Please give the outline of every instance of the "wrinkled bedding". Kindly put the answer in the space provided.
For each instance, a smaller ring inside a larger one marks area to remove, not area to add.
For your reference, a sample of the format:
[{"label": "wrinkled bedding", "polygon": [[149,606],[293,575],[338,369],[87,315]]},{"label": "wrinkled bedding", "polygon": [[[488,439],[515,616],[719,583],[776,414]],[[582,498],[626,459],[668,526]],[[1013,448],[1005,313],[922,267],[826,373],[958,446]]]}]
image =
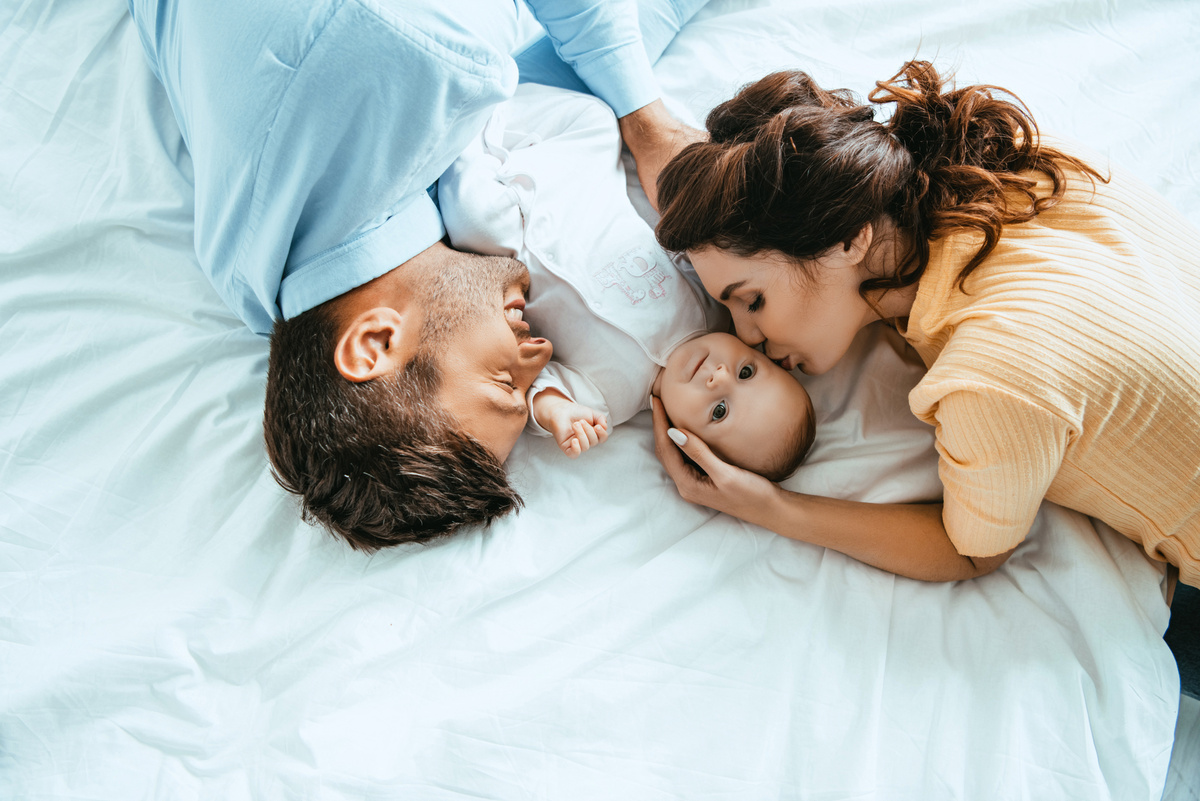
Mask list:
[{"label": "wrinkled bedding", "polygon": [[[0,798],[15,798],[1076,799],[1160,799],[1168,772],[1179,697],[1178,672],[1161,637],[1168,621],[1160,570],[1106,525],[1046,503],[1028,540],[998,572],[968,583],[934,585],[905,580],[683,502],[654,457],[648,414],[618,428],[603,447],[568,462],[547,439],[522,438],[508,464],[526,503],[519,516],[433,544],[362,555],[299,519],[297,505],[271,479],[260,428],[267,346],[224,307],[195,264],[190,160],[164,95],[147,68],[123,1],[53,1],[0,7]],[[767,3],[717,0],[687,26],[656,68],[670,108],[693,123],[743,83],[784,65],[808,68],[823,82],[865,91],[915,54],[958,69],[959,79],[1003,84],[1018,93],[1046,128],[1133,170],[1200,224],[1198,116],[1200,5],[1160,1],[1137,5],[1037,0],[1012,5],[846,2]],[[906,395],[922,368],[894,331],[867,329],[838,369],[805,381],[819,414],[814,454],[786,486],[801,491],[872,501],[929,500],[939,495],[932,431],[909,414]]]}]

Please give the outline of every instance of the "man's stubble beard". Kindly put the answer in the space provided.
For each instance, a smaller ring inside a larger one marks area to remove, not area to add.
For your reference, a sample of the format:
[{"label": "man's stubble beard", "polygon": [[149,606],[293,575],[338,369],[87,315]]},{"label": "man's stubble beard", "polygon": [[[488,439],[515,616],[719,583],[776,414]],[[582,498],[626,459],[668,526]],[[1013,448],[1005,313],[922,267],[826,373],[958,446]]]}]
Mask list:
[{"label": "man's stubble beard", "polygon": [[[452,256],[437,266],[436,271],[424,288],[420,301],[427,313],[421,333],[420,353],[437,360],[438,348],[464,327],[485,314],[496,313],[493,307],[507,288],[527,275],[527,268],[519,261],[509,258],[452,252]],[[522,330],[517,332],[521,338],[527,338],[528,334]]]}]

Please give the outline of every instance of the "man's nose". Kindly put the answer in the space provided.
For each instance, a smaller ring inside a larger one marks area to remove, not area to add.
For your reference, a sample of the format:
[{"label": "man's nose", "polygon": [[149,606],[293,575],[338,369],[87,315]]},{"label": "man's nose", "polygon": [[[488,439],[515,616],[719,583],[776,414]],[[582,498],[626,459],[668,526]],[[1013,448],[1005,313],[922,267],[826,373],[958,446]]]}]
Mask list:
[{"label": "man's nose", "polygon": [[552,356],[553,348],[549,340],[542,338],[528,340],[519,345],[519,359],[515,369],[516,377],[516,383],[526,387],[530,385],[546,365]]}]

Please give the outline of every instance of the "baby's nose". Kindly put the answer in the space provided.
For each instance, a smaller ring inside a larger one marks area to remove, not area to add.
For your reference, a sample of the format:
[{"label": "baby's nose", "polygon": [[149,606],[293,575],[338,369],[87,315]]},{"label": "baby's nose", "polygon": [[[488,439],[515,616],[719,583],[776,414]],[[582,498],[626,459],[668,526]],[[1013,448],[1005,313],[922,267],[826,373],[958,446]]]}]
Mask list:
[{"label": "baby's nose", "polygon": [[728,375],[728,370],[724,364],[718,364],[711,375],[709,377],[707,384],[710,386],[714,386],[722,382]]}]

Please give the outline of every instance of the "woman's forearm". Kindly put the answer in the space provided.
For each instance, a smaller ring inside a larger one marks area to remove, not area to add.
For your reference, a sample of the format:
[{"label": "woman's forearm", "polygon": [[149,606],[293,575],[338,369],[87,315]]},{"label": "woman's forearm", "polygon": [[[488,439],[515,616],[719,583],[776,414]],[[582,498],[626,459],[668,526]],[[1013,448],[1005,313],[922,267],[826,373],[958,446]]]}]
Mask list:
[{"label": "woman's forearm", "polygon": [[872,504],[799,494],[780,489],[771,502],[760,507],[754,522],[780,535],[833,549],[872,566],[903,576],[928,581],[947,581],[971,578],[991,572],[1006,560],[1010,552],[990,557],[967,557],[958,553],[948,537],[942,519],[942,504]]},{"label": "woman's forearm", "polygon": [[[656,453],[684,500],[712,508],[787,537],[834,549],[865,563],[903,576],[930,581],[946,581],[974,577],[990,572],[1006,560],[1011,551],[996,556],[971,558],[958,554],[944,529],[941,504],[871,504],[792,493],[763,477],[723,462],[698,438],[677,430],[672,432],[660,399],[652,398]],[[684,453],[702,470],[698,470],[684,461]]]}]

